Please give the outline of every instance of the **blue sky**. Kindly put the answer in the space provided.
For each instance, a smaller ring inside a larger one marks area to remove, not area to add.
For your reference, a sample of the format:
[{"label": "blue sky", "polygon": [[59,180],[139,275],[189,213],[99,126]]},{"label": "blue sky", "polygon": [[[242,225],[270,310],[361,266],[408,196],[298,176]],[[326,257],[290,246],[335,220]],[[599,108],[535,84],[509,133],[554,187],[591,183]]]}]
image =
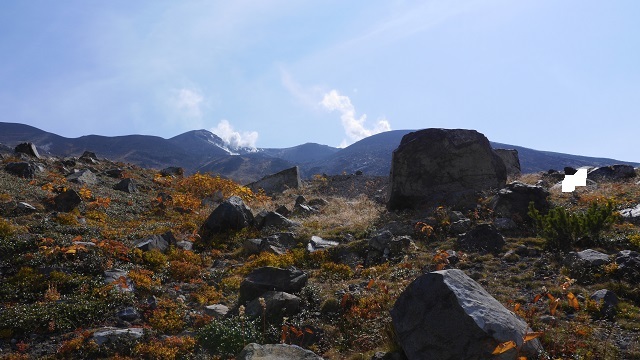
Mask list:
[{"label": "blue sky", "polygon": [[436,127],[477,129],[491,140],[538,149],[640,162],[640,1],[540,0],[425,0],[421,1],[363,0],[143,1],[92,1],[6,0],[0,6],[0,121],[26,123],[64,136],[144,134],[170,137],[189,130],[206,128],[237,144],[264,147],[285,147],[311,142],[342,147],[379,131]]}]

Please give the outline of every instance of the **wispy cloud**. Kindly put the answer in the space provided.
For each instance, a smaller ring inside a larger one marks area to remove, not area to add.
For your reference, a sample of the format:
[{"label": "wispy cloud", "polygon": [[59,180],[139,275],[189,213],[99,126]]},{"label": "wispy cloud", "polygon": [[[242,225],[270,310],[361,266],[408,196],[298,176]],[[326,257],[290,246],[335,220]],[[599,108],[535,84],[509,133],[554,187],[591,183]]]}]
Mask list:
[{"label": "wispy cloud", "polygon": [[178,90],[174,91],[173,101],[177,109],[181,111],[185,116],[192,118],[202,118],[203,113],[202,108],[204,97],[199,91],[194,89],[183,88]]},{"label": "wispy cloud", "polygon": [[235,130],[228,120],[224,119],[218,123],[216,127],[210,130],[217,135],[230,145],[230,146],[235,148],[239,147],[243,147],[256,148],[256,143],[259,135],[257,131],[244,132],[240,132]]},{"label": "wispy cloud", "polygon": [[366,113],[357,118],[355,109],[348,96],[342,95],[336,90],[332,90],[325,94],[320,104],[326,109],[330,111],[339,111],[342,123],[345,133],[349,140],[345,139],[340,146],[344,147],[354,142],[375,134],[391,130],[391,126],[388,120],[383,117],[377,121],[373,128],[366,128],[365,124],[367,116]]}]

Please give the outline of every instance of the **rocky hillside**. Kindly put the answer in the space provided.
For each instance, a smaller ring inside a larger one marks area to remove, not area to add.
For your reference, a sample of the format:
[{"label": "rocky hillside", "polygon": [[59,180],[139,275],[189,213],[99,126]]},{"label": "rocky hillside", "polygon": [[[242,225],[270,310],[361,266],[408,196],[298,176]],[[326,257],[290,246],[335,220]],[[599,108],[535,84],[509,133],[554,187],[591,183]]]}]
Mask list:
[{"label": "rocky hillside", "polygon": [[[488,191],[470,211],[455,211],[446,207],[386,211],[387,179],[362,175],[316,176],[298,189],[290,189],[269,199],[228,180],[206,175],[184,175],[172,168],[160,172],[91,155],[66,159],[3,153],[0,178],[0,359],[102,358],[107,359],[251,359],[260,353],[281,359],[422,359],[427,352],[440,358],[509,359],[640,359],[640,256],[640,184],[626,172],[603,172],[572,193],[561,193],[557,185],[563,174],[527,174],[498,193]],[[520,215],[531,199],[538,210],[533,219]],[[417,321],[428,333],[412,332]]]}]

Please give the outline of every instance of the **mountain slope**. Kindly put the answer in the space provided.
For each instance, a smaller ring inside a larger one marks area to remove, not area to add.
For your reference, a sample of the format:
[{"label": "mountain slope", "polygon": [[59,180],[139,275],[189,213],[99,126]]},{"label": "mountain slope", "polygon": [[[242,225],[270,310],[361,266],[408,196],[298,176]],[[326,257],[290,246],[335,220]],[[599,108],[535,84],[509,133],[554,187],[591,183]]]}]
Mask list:
[{"label": "mountain slope", "polygon": [[241,184],[247,184],[258,180],[268,175],[273,174],[288,168],[295,166],[295,164],[279,158],[270,157],[262,154],[248,154],[244,155],[237,155],[218,158],[210,161],[202,165],[194,170],[203,173],[209,172],[215,174],[220,174]]},{"label": "mountain slope", "polygon": [[324,145],[313,143],[307,143],[289,148],[278,149],[272,148],[259,149],[262,153],[272,157],[280,158],[287,161],[298,164],[303,164],[303,163],[320,161],[339,151],[340,149]]}]

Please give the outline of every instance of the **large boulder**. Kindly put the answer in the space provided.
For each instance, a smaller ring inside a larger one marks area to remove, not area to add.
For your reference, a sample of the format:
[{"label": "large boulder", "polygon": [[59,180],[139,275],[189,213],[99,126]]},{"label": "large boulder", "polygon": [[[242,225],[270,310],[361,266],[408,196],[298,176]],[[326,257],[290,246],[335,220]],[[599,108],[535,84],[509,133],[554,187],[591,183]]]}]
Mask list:
[{"label": "large boulder", "polygon": [[615,259],[616,263],[618,266],[617,273],[628,281],[635,283],[640,282],[640,253],[630,250],[624,250],[617,253]]},{"label": "large boulder", "polygon": [[531,331],[526,322],[507,309],[478,284],[458,269],[431,272],[424,274],[411,283],[398,298],[391,312],[392,320],[398,342],[409,360],[438,359],[517,359],[517,350],[513,349],[495,357],[490,354],[498,345],[513,340],[519,348],[521,356],[533,356],[542,348],[537,338],[527,342],[523,342],[523,336]]},{"label": "large boulder", "polygon": [[54,199],[54,207],[57,211],[66,212],[70,212],[75,208],[82,203],[82,199],[76,191],[72,189],[67,189],[67,190],[57,195]]},{"label": "large boulder", "polygon": [[24,178],[30,178],[28,179],[34,178],[38,170],[37,166],[31,163],[27,162],[10,162],[5,165],[5,171],[14,175]]},{"label": "large boulder", "polygon": [[469,231],[459,236],[457,240],[457,244],[460,249],[467,251],[483,251],[495,253],[501,251],[505,244],[505,239],[495,227],[493,224],[480,224]]},{"label": "large boulder", "polygon": [[494,149],[497,154],[503,161],[506,167],[507,175],[510,176],[519,176],[521,173],[521,167],[519,158],[518,151],[514,149]]},{"label": "large boulder", "polygon": [[469,208],[475,205],[479,192],[483,190],[503,188],[506,183],[507,174],[505,164],[491,147],[487,138],[482,134],[474,130],[452,129],[427,129],[410,133],[404,136],[398,148],[393,153],[390,178],[391,182],[390,198],[387,205],[390,210],[446,205],[458,208]]},{"label": "large boulder", "polygon": [[594,181],[617,181],[636,177],[636,173],[634,167],[630,165],[611,165],[613,166],[598,167],[591,170],[587,173],[587,178]]},{"label": "large boulder", "polygon": [[16,146],[15,148],[15,152],[24,154],[37,158],[41,158],[41,157],[38,152],[36,147],[33,143],[27,142],[26,143],[22,143]]},{"label": "large boulder", "polygon": [[203,225],[201,231],[202,235],[206,238],[210,234],[214,234],[240,230],[254,224],[254,217],[249,207],[246,206],[240,197],[233,196],[221,204],[212,212]]},{"label": "large boulder", "polygon": [[134,179],[128,178],[124,178],[126,179],[123,179],[113,187],[115,190],[122,191],[128,193],[136,193],[138,192],[136,183]]},{"label": "large boulder", "polygon": [[509,184],[498,192],[491,200],[489,206],[493,210],[494,214],[500,217],[511,218],[518,222],[531,222],[528,213],[529,202],[533,201],[535,208],[544,213],[548,211],[550,205],[548,200],[549,192],[541,186],[528,185],[518,181]]},{"label": "large boulder", "polygon": [[[246,315],[250,318],[256,318],[263,315],[271,319],[277,319],[282,320],[282,317],[287,316],[292,316],[300,312],[301,299],[294,295],[284,292],[268,291],[259,298],[255,299],[247,304],[246,311]],[[263,309],[260,299],[263,298],[265,307]]]},{"label": "large boulder", "polygon": [[236,358],[238,360],[322,360],[321,357],[310,351],[295,345],[279,344],[268,344],[262,345],[254,343],[249,343]]},{"label": "large boulder", "polygon": [[84,185],[92,185],[97,183],[97,177],[93,172],[88,169],[83,169],[74,172],[66,177],[67,181]]},{"label": "large boulder", "polygon": [[239,303],[243,304],[260,296],[268,291],[278,291],[290,293],[295,293],[301,290],[307,284],[308,275],[302,271],[294,268],[289,269],[285,269],[273,267],[261,267],[251,272],[241,283],[239,291]]},{"label": "large boulder", "polygon": [[293,167],[265,177],[255,182],[245,185],[254,192],[257,192],[262,189],[267,195],[271,195],[282,192],[287,189],[298,189],[302,187],[302,184],[298,166]]}]

